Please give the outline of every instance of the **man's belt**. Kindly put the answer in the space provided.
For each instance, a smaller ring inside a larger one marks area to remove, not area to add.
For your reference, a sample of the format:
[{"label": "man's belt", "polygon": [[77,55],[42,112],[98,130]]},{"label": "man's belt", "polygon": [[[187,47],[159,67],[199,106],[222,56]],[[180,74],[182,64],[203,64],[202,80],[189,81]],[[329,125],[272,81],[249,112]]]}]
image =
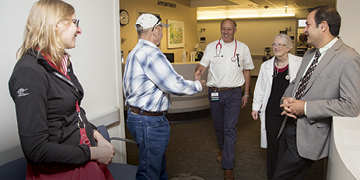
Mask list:
[{"label": "man's belt", "polygon": [[140,108],[130,106],[130,110],[132,113],[144,115],[151,116],[160,116],[164,115],[164,112],[151,112],[139,109]]},{"label": "man's belt", "polygon": [[210,87],[208,88],[221,92],[232,90],[235,89],[242,87],[240,85],[239,87],[225,88]]}]

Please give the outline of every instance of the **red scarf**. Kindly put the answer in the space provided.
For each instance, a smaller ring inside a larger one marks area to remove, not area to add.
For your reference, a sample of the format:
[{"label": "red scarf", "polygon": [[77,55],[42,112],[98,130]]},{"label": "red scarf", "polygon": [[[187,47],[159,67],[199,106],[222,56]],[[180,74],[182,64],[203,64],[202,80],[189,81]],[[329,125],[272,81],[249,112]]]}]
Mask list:
[{"label": "red scarf", "polygon": [[42,52],[42,54],[49,64],[63,74],[69,79],[70,79],[70,78],[67,72],[68,56],[66,55],[64,55],[62,59],[61,66],[60,68],[56,66],[53,62],[49,61],[49,60]]}]

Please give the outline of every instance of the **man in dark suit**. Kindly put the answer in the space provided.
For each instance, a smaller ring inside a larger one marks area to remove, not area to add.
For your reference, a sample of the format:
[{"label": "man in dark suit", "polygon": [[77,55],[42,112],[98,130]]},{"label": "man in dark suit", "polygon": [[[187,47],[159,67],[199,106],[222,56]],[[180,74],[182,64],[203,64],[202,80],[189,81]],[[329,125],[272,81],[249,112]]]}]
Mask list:
[{"label": "man in dark suit", "polygon": [[308,37],[307,42],[314,47],[306,52],[296,78],[290,84],[284,93],[281,106],[284,110],[281,115],[286,115],[279,134],[280,140],[278,162],[273,180],[288,179],[295,180],[303,178],[313,162],[328,156],[330,131],[333,116],[349,116],[354,117],[359,115],[360,109],[360,56],[354,49],[346,45],[338,36],[341,22],[341,18],[335,8],[328,6],[320,6],[315,8],[309,9],[309,13],[304,31]]}]

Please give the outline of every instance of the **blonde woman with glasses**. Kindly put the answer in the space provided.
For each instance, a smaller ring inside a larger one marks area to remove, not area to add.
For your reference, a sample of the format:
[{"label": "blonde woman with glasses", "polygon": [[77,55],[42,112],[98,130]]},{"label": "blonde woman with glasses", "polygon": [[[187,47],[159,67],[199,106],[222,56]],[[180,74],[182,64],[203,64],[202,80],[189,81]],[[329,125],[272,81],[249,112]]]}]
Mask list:
[{"label": "blonde woman with glasses", "polygon": [[64,50],[75,48],[77,36],[81,34],[82,30],[79,26],[79,21],[76,17],[74,8],[69,4],[59,0],[39,0],[32,6],[26,25],[24,41],[17,54],[19,59],[15,66],[9,81],[9,92],[15,103],[19,136],[22,149],[28,162],[26,179],[113,179],[110,173],[105,165],[110,163],[114,154],[113,146],[101,136],[94,125],[87,120],[84,109],[80,106],[84,93],[83,88],[74,73],[69,54]]},{"label": "blonde woman with glasses", "polygon": [[257,120],[260,115],[261,123],[261,148],[267,148],[267,166],[268,178],[271,179],[274,173],[278,151],[278,143],[277,136],[284,117],[281,116],[280,99],[289,83],[294,79],[301,63],[302,58],[291,54],[289,52],[293,46],[290,37],[285,34],[279,34],[275,36],[272,46],[273,50],[275,56],[271,59],[264,62],[261,66],[255,88],[251,113],[254,120]]}]

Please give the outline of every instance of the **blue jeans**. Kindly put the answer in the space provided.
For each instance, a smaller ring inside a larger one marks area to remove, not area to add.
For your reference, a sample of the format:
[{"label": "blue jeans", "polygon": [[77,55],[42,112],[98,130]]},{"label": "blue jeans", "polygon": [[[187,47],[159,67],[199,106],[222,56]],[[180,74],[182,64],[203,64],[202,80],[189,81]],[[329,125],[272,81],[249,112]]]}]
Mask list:
[{"label": "blue jeans", "polygon": [[137,143],[137,147],[139,148],[138,157],[139,155],[139,165],[136,176],[136,180],[167,180],[168,178],[166,167],[166,160],[165,153],[167,149],[169,141],[170,133],[170,128],[169,123],[165,116],[149,116],[134,114],[129,110],[127,114],[127,126],[130,132]]}]

